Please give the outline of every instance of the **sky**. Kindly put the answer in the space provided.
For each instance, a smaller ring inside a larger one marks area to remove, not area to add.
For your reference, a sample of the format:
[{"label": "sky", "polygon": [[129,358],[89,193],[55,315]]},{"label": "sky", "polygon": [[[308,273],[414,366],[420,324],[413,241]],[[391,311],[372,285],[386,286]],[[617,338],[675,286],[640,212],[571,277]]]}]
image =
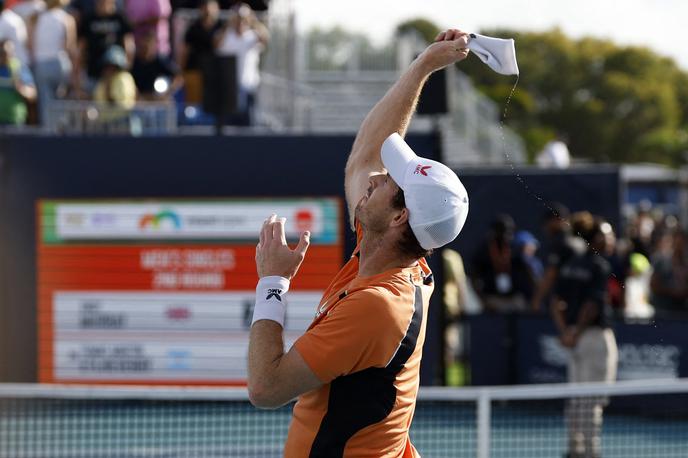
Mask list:
[{"label": "sky", "polygon": [[500,0],[461,1],[457,0],[352,0],[339,1],[325,0],[291,0],[297,15],[297,24],[300,29],[306,30],[314,26],[326,27],[340,25],[348,29],[363,32],[377,42],[381,42],[390,37],[396,25],[404,20],[417,17],[426,17],[442,27],[454,27],[470,32],[491,28],[510,28],[521,31],[540,31],[558,27],[573,39],[588,36],[610,39],[621,45],[637,45],[646,46],[663,55],[674,58],[682,69],[688,71],[688,0],[524,0],[520,1]]}]

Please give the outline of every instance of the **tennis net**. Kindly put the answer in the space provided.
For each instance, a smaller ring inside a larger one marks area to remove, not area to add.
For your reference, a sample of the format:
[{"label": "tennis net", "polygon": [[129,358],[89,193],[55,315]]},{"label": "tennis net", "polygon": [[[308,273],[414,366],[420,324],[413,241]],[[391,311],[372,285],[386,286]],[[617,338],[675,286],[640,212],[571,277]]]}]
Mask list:
[{"label": "tennis net", "polygon": [[[121,387],[0,384],[0,458],[159,457],[280,457],[291,414],[291,405],[272,411],[257,410],[249,404],[246,390],[237,388]],[[685,458],[688,454],[688,380],[621,382],[616,384],[554,385],[484,388],[421,388],[411,432],[412,441],[425,458],[442,457],[517,458],[562,457],[568,447],[565,414],[573,401],[602,400],[608,403],[602,427],[602,457]]]}]

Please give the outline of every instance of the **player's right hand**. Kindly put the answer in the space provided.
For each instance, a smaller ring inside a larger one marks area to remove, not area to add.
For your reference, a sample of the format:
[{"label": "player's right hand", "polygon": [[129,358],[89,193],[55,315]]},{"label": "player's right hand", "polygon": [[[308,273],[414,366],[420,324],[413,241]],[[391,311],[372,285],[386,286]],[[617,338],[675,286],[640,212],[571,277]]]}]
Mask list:
[{"label": "player's right hand", "polygon": [[449,29],[438,34],[433,43],[418,57],[430,72],[438,70],[452,64],[463,60],[467,57],[469,52],[468,45],[470,38],[469,34],[456,29]]}]

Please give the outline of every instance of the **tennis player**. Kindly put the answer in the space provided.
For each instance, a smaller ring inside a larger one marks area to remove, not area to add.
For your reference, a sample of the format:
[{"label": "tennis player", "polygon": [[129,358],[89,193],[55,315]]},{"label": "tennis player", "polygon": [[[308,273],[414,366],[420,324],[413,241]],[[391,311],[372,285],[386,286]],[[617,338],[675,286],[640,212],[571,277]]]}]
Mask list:
[{"label": "tennis player", "polygon": [[316,310],[315,320],[287,353],[283,351],[284,298],[309,246],[309,233],[304,233],[294,251],[285,243],[284,219],[273,215],[263,224],[255,256],[259,279],[249,346],[248,385],[251,402],[260,408],[276,408],[297,397],[284,454],[288,457],[420,457],[410,441],[408,433],[415,407],[429,299],[433,289],[433,277],[424,258],[433,250],[454,240],[464,225],[468,211],[467,193],[455,173],[441,163],[418,157],[403,139],[422,88],[430,73],[467,58],[468,35],[452,28],[442,33],[414,62],[366,117],[356,138],[345,171],[345,191],[352,227],[357,233],[357,246],[350,260],[333,279]]}]

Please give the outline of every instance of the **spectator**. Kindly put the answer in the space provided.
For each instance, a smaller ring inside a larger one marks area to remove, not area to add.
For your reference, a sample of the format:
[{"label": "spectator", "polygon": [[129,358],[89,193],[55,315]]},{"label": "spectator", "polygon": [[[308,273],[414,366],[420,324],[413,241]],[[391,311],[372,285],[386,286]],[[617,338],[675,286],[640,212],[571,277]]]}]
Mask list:
[{"label": "spectator", "polygon": [[[607,234],[612,231],[611,224],[595,219],[590,227],[581,233],[585,240],[577,239],[573,254],[560,265],[555,284],[555,293],[551,302],[552,317],[559,333],[562,345],[570,350],[568,370],[568,382],[610,382],[615,380],[618,360],[618,353],[615,337],[608,325],[606,313],[607,299],[607,283],[610,273],[610,266],[599,253],[605,252]],[[607,400],[599,397],[569,399],[565,410],[568,429],[568,458],[595,458],[600,456],[601,444],[602,412]]]},{"label": "spectator", "polygon": [[649,287],[651,275],[651,266],[649,260],[643,255],[639,253],[632,253],[628,256],[629,262],[629,271],[624,285],[625,297],[624,317],[632,319],[648,319],[653,317],[655,313],[654,307],[649,303]]},{"label": "spectator", "polygon": [[269,34],[266,28],[256,17],[254,13],[247,4],[241,4],[235,9],[235,13],[216,38],[216,46],[217,54],[221,56],[237,56],[237,75],[239,92],[238,97],[238,115],[234,123],[238,125],[251,125],[253,121],[253,109],[255,102],[255,97],[260,80],[259,64],[260,54],[269,39]]},{"label": "spectator", "polygon": [[115,45],[107,49],[102,61],[102,74],[94,90],[94,100],[98,102],[114,108],[121,108],[128,110],[135,106],[137,93],[136,85],[132,76],[127,70],[127,58],[124,49],[119,46]]},{"label": "spectator", "polygon": [[523,309],[524,305],[523,299],[515,289],[513,280],[514,270],[512,251],[512,244],[515,225],[511,216],[502,214],[498,216],[492,224],[487,239],[479,249],[473,261],[473,274],[472,279],[475,290],[482,302],[484,309],[488,311],[506,312]]},{"label": "spectator", "polygon": [[69,0],[48,0],[46,10],[38,15],[36,21],[36,26],[33,32],[33,54],[35,74],[39,97],[40,120],[44,123],[47,119],[50,105],[55,98],[63,96],[69,83],[73,79],[77,50],[76,25],[74,18],[63,9]]},{"label": "spectator", "polygon": [[157,54],[166,57],[171,54],[170,37],[170,26],[169,22],[172,10],[169,0],[126,0],[125,5],[125,13],[132,26],[135,40],[135,44],[137,48],[141,46],[145,38],[152,32],[156,39],[156,48]]},{"label": "spectator", "polygon": [[36,18],[39,13],[45,10],[46,6],[44,0],[21,0],[11,7],[11,10],[21,17],[24,22],[27,32],[27,50],[29,55],[29,59],[31,59],[32,50],[33,46],[32,39],[36,25]]},{"label": "spectator", "polygon": [[42,0],[23,0],[13,5],[12,10],[20,16],[24,21],[27,27],[30,28],[33,20],[39,13],[45,10],[46,6],[45,2]]},{"label": "spectator", "polygon": [[166,99],[171,98],[174,94],[183,84],[183,79],[177,67],[169,57],[164,57],[157,53],[157,48],[156,43],[157,39],[155,34],[151,32],[142,40],[140,47],[137,47],[137,54],[132,68],[132,72],[140,97],[147,100]]},{"label": "spectator", "polygon": [[609,303],[616,317],[623,318],[624,312],[626,305],[626,297],[625,284],[630,271],[630,254],[622,250],[618,249],[616,235],[612,230],[605,234],[606,239],[605,244],[605,251],[599,254],[610,264],[611,272],[608,281],[608,287]]},{"label": "spectator", "polygon": [[[69,7],[69,11],[70,11],[79,23],[82,18],[95,14],[96,6],[98,0],[72,0]],[[116,4],[117,10],[122,11],[124,7],[124,0],[116,0]]]},{"label": "spectator", "polygon": [[543,219],[544,230],[547,237],[547,245],[545,251],[545,272],[541,282],[538,286],[531,302],[531,306],[534,311],[540,311],[543,302],[547,299],[556,280],[559,268],[563,262],[565,262],[572,253],[571,243],[572,239],[570,232],[570,224],[568,220],[570,214],[568,208],[560,203],[554,202],[549,204]]},{"label": "spectator", "polygon": [[[172,0],[172,5],[173,9],[186,8],[198,8],[205,0]],[[265,11],[268,7],[269,0],[250,0],[247,2],[253,10]],[[219,6],[223,9],[228,9],[236,7],[243,2],[240,0],[219,0]]]},{"label": "spectator", "polygon": [[14,43],[9,39],[0,40],[0,124],[5,125],[22,125],[26,123],[28,112],[27,101],[33,101],[36,97],[36,91],[31,73],[28,67],[21,62],[14,54]]},{"label": "spectator", "polygon": [[571,162],[569,149],[566,144],[561,140],[554,140],[547,143],[542,150],[536,157],[536,162],[539,167],[546,168],[567,169],[570,165]]},{"label": "spectator", "polygon": [[222,29],[224,24],[219,17],[219,6],[217,0],[202,0],[199,5],[199,18],[187,29],[180,59],[180,66],[184,71],[185,90],[187,103],[198,104],[202,99],[202,75],[201,71],[204,60],[214,55],[214,36]]},{"label": "spectator", "polygon": [[652,261],[653,271],[650,282],[651,293],[650,302],[654,307],[656,316],[670,318],[680,313],[686,313],[688,309],[688,255],[686,251],[686,234],[679,229],[664,235],[660,240],[658,246],[658,253]]},{"label": "spectator", "polygon": [[79,25],[79,42],[80,56],[79,63],[83,59],[86,63],[86,71],[88,79],[86,86],[87,91],[91,89],[101,74],[103,59],[107,50],[112,46],[117,45],[124,49],[126,53],[127,62],[126,69],[134,58],[135,48],[134,39],[128,21],[118,12],[115,0],[97,0],[96,7],[92,15],[84,16]]},{"label": "spectator", "polygon": [[5,0],[0,0],[0,40],[9,40],[13,42],[14,55],[20,60],[23,65],[30,65],[27,49],[28,34],[26,26],[22,18],[13,11],[5,6]]},{"label": "spectator", "polygon": [[652,205],[649,201],[643,200],[638,204],[637,213],[630,223],[628,231],[629,237],[633,245],[635,252],[640,253],[649,258],[651,256],[653,241],[653,234],[655,231],[656,223],[651,213]]},{"label": "spectator", "polygon": [[513,269],[513,277],[514,289],[523,296],[527,303],[530,303],[544,274],[544,268],[542,262],[536,255],[539,246],[539,242],[529,231],[517,231],[514,237],[513,246],[514,250]]},{"label": "spectator", "polygon": [[444,318],[444,340],[445,344],[444,357],[446,372],[446,384],[450,386],[463,385],[465,381],[460,379],[464,371],[462,367],[463,361],[463,333],[460,318],[466,308],[467,298],[467,280],[461,255],[455,250],[448,248],[444,248],[441,253],[443,268],[444,283],[443,288]]}]

